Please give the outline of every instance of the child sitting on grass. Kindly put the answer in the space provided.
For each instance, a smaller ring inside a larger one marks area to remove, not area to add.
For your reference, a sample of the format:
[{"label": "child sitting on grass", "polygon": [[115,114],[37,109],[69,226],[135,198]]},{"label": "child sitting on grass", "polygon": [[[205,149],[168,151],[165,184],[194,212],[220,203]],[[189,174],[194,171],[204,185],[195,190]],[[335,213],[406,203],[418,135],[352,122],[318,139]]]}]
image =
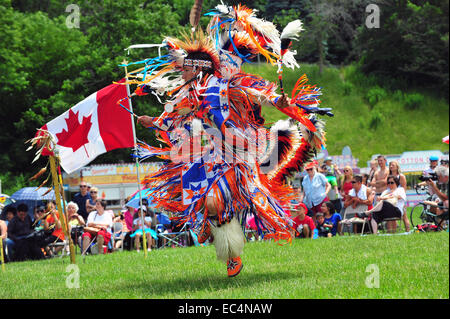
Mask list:
[{"label": "child sitting on grass", "polygon": [[293,219],[294,224],[294,228],[298,232],[294,235],[298,238],[313,238],[314,231],[315,227],[314,223],[311,217],[306,215],[307,211],[307,207],[304,203],[300,203],[293,208],[295,209],[291,211],[291,216]]},{"label": "child sitting on grass", "polygon": [[324,214],[322,213],[317,213],[316,216],[316,227],[318,230],[318,236],[321,237],[332,237],[331,229],[333,228],[333,225],[326,224],[325,221]]}]

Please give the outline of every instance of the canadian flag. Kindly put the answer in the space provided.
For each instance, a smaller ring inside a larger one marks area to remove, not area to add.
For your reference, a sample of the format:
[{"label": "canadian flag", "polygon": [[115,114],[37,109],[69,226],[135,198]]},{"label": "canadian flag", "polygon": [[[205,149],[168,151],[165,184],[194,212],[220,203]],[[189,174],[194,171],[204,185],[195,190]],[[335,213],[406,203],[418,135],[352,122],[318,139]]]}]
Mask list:
[{"label": "canadian flag", "polygon": [[[99,155],[118,148],[126,148],[134,146],[132,122],[131,114],[116,103],[127,96],[126,86],[121,84],[112,84],[92,94],[58,117],[44,125],[41,129],[49,131],[56,140],[56,148],[59,152],[61,166],[68,174],[84,166],[93,160]],[[49,155],[52,153],[43,151],[42,155]],[[124,107],[130,109],[129,103],[125,103]],[[122,79],[118,83],[126,81]]]}]

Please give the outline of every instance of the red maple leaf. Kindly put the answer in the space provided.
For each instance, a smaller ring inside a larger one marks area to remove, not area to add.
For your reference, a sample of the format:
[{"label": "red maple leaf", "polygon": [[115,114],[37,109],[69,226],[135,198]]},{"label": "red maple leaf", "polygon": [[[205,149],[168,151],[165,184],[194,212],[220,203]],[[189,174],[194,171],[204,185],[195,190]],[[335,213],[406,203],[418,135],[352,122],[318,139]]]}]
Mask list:
[{"label": "red maple leaf", "polygon": [[75,114],[71,108],[69,111],[69,117],[65,119],[67,126],[67,132],[65,129],[61,132],[56,134],[58,140],[57,144],[61,146],[71,147],[74,152],[89,142],[88,137],[87,137],[92,125],[91,120],[92,113],[89,117],[83,117],[81,125],[78,120],[78,115],[79,111]]}]

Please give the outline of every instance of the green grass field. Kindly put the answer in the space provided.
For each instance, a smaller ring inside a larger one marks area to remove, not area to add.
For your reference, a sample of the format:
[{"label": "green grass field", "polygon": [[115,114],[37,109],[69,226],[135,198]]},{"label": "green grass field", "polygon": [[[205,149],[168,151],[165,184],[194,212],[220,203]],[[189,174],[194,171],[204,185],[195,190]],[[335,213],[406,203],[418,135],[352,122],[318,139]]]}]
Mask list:
[{"label": "green grass field", "polygon": [[[205,247],[171,248],[151,251],[145,259],[142,252],[126,251],[103,255],[88,256],[84,259],[77,255],[77,265],[79,272],[79,288],[68,288],[66,284],[75,274],[69,267],[69,258],[11,263],[5,264],[6,272],[0,272],[0,299],[11,298],[18,299],[41,298],[79,298],[110,299],[133,298],[167,299],[230,298],[267,299],[290,298],[300,299],[321,298],[388,298],[449,298],[449,233],[442,232],[405,235],[375,236],[347,236],[309,240],[294,240],[292,245],[280,246],[273,242],[250,242],[246,244],[242,257],[244,265],[242,273],[234,278],[227,278],[225,265],[216,260],[214,247],[210,245]],[[372,278],[378,272],[379,287],[367,287],[366,282],[377,285]]]}]

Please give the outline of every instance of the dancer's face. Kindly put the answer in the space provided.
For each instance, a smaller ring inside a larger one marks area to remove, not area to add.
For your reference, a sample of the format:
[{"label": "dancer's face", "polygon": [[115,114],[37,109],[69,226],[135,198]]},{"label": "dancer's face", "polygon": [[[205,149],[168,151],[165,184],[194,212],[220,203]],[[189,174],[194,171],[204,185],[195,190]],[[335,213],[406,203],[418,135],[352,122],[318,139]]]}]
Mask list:
[{"label": "dancer's face", "polygon": [[188,81],[190,80],[197,75],[198,75],[199,71],[200,71],[199,68],[195,68],[192,66],[183,66],[183,68],[182,77],[184,81]]}]

